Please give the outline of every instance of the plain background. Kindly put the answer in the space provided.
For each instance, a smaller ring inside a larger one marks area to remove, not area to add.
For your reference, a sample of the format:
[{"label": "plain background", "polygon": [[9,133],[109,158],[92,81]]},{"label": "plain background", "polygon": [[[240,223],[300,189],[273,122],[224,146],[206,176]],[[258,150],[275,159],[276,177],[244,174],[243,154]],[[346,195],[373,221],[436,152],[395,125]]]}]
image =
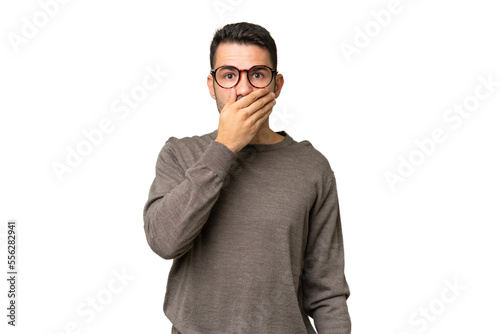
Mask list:
[{"label": "plain background", "polygon": [[[500,166],[499,156],[500,86],[477,105],[467,118],[451,123],[442,118],[453,105],[471,102],[482,77],[500,82],[499,11],[490,0],[458,1],[400,0],[398,12],[378,32],[373,14],[390,7],[390,1],[269,1],[255,0],[161,1],[157,0],[69,1],[44,23],[40,1],[26,0],[0,4],[1,35],[0,98],[1,191],[0,205],[2,268],[6,268],[6,223],[10,218],[18,220],[18,328],[7,327],[4,307],[1,327],[11,333],[170,333],[170,323],[161,311],[170,263],[153,253],[145,240],[142,212],[154,174],[154,166],[161,147],[170,136],[181,137],[207,133],[218,128],[218,112],[205,84],[209,68],[209,45],[215,29],[232,22],[247,21],[263,25],[270,31],[278,46],[278,70],[284,75],[285,85],[270,119],[271,130],[285,130],[297,141],[307,140],[327,157],[336,175],[344,234],[347,279],[353,294],[348,300],[354,333],[406,334],[423,333],[498,333],[499,292],[498,245]],[[60,182],[51,164],[64,163],[69,149],[74,149],[86,139],[83,133],[97,128],[103,119],[110,119],[114,127]],[[149,68],[168,72],[168,76],[123,118],[112,110],[123,95],[138,89]],[[9,39],[35,17],[43,27],[16,50]],[[371,28],[370,41],[348,60],[341,50],[342,42],[353,45],[360,30]],[[401,158],[419,162],[392,190],[385,177],[386,172],[398,173]],[[429,139],[438,127],[447,138],[424,156],[414,141]],[[1,280],[1,305],[7,305],[5,278]],[[124,283],[114,279],[117,271],[127,275]],[[461,286],[457,291],[447,290],[448,282]]]}]

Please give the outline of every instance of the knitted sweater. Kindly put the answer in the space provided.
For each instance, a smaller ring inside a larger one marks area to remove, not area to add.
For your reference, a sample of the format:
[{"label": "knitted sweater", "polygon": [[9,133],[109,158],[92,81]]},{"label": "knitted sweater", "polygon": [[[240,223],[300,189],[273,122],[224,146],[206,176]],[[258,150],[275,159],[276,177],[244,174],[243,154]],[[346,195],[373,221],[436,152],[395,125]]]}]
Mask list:
[{"label": "knitted sweater", "polygon": [[[350,294],[344,273],[344,255],[341,223],[335,177],[327,159],[307,141],[296,142],[286,131],[277,132],[285,137],[281,142],[267,145],[248,145],[236,154],[223,144],[215,141],[216,131],[199,136],[178,138],[170,137],[162,148],[156,163],[156,173],[144,210],[144,228],[148,244],[155,253],[165,259],[174,259],[168,277],[163,309],[165,314],[177,331],[183,334],[222,334],[226,333],[251,334],[347,334],[351,332],[351,323],[346,301]],[[313,318],[317,332],[313,328],[308,316]]]}]

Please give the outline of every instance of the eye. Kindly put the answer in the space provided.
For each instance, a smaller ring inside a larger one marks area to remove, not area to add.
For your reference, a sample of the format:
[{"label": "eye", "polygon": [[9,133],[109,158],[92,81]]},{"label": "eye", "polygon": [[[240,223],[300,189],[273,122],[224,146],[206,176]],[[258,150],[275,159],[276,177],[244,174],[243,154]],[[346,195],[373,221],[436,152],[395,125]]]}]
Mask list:
[{"label": "eye", "polygon": [[268,68],[259,66],[260,67],[254,67],[250,73],[251,75],[251,79],[254,80],[261,82],[266,81],[271,77],[271,73],[269,69]]}]

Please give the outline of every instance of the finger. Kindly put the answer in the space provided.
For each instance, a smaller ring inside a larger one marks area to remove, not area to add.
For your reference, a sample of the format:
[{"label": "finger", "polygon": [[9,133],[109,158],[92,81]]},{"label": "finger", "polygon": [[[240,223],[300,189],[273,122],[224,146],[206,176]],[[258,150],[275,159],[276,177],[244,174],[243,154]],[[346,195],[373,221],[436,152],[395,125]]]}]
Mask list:
[{"label": "finger", "polygon": [[223,108],[224,111],[229,105],[230,105],[236,102],[236,92],[234,87],[230,88],[230,93],[229,98],[226,102]]},{"label": "finger", "polygon": [[268,104],[275,100],[275,98],[274,93],[270,93],[268,94],[263,96],[255,101],[250,105],[248,107],[244,108],[248,115],[251,115],[258,111]]},{"label": "finger", "polygon": [[269,116],[272,109],[275,105],[277,100],[273,99],[270,101],[262,107],[254,112],[249,118],[249,119],[253,124],[257,122],[262,119],[262,121],[265,121],[266,116]]},{"label": "finger", "polygon": [[268,88],[263,88],[265,89],[258,89],[245,96],[236,102],[238,108],[242,109],[247,107],[253,103],[260,98],[270,93]]}]

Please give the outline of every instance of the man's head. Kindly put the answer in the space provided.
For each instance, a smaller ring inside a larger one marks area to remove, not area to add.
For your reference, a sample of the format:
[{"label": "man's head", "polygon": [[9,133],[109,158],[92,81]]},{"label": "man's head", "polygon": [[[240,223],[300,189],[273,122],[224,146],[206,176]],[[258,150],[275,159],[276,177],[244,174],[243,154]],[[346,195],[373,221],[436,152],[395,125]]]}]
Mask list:
[{"label": "man's head", "polygon": [[216,31],[212,40],[210,48],[210,64],[212,69],[215,69],[216,53],[219,44],[224,43],[233,43],[247,45],[255,45],[267,50],[269,53],[272,69],[277,69],[277,48],[274,40],[266,29],[258,25],[241,21],[240,23],[228,24]]},{"label": "man's head", "polygon": [[[224,65],[233,66],[241,70],[246,70],[258,65],[264,65],[275,71],[277,70],[277,50],[274,40],[266,29],[258,25],[242,22],[241,23],[229,24],[217,30],[214,35],[210,48],[210,64],[212,69],[216,69]],[[221,111],[229,97],[230,93],[230,89],[224,88],[219,85],[211,73],[207,79],[207,84],[212,98],[216,99],[218,110]],[[238,82],[234,87],[238,99],[242,98],[261,86],[254,81],[249,83],[247,72],[240,72],[240,78]],[[282,75],[273,71],[271,82],[267,87],[278,96],[284,81]],[[259,73],[255,73],[255,78],[262,75]]]}]

